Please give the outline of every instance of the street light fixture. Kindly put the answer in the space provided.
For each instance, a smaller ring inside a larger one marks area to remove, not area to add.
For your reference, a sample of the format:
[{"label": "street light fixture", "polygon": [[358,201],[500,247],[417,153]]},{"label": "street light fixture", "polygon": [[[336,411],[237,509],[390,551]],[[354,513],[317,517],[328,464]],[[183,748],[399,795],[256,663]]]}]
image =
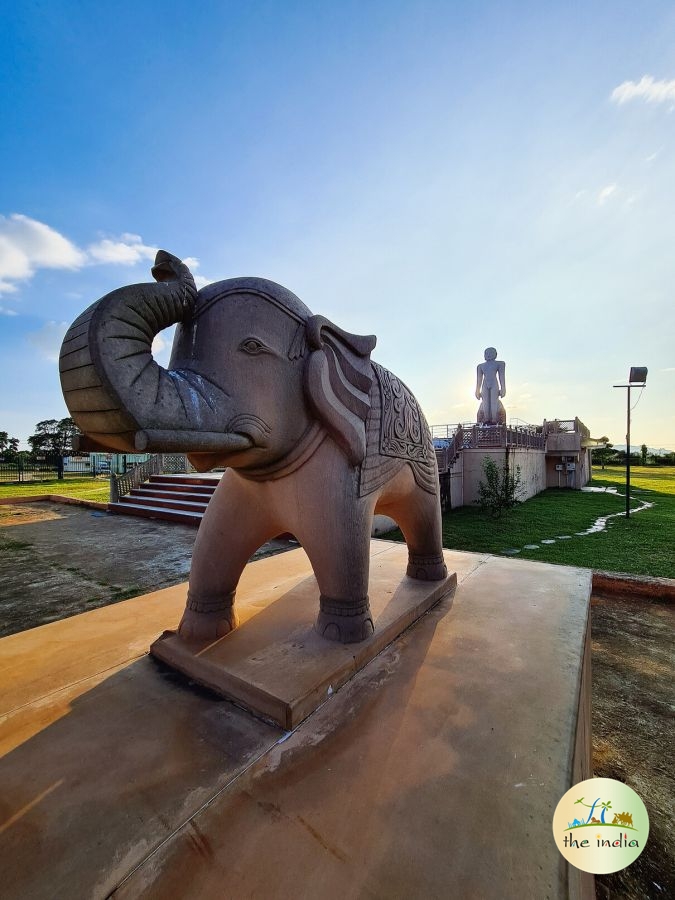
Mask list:
[{"label": "street light fixture", "polygon": [[628,519],[630,515],[630,419],[631,407],[630,403],[631,387],[638,387],[645,388],[648,370],[646,367],[631,367],[627,384],[614,385],[615,388],[627,388],[627,421],[626,444],[626,515]]}]

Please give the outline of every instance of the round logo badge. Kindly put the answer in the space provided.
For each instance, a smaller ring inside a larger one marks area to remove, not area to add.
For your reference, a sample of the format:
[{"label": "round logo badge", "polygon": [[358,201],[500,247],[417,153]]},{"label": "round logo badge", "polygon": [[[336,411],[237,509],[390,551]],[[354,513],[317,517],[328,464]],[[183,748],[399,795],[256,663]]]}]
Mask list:
[{"label": "round logo badge", "polygon": [[574,786],[563,795],[556,808],[553,818],[553,834],[557,847],[566,860],[582,871],[595,874],[608,874],[622,869],[633,863],[645,847],[649,832],[649,821],[647,811],[640,797],[628,786],[615,780],[606,778],[591,778]]}]

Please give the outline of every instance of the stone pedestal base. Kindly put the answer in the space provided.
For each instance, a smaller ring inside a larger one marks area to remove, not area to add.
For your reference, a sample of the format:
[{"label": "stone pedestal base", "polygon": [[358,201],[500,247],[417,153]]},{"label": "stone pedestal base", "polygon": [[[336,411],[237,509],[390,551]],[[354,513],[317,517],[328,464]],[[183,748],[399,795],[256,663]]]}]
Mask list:
[{"label": "stone pedestal base", "polygon": [[369,593],[374,633],[361,642],[344,645],[329,641],[316,634],[315,625],[319,604],[319,590],[308,559],[301,549],[275,558],[274,571],[261,583],[246,581],[237,593],[236,606],[240,624],[235,631],[211,644],[187,643],[171,631],[167,631],[151,645],[151,654],[190,678],[253,712],[291,730],[438,601],[455,590],[457,578],[454,572],[441,581],[421,581],[405,575],[405,546],[391,544],[371,558]]},{"label": "stone pedestal base", "polygon": [[[455,595],[444,599],[376,657],[289,734],[240,708],[194,688],[147,658],[147,646],[164,629],[178,625],[188,586],[180,584],[0,640],[0,791],[2,802],[0,865],[4,900],[51,900],[55,897],[173,898],[219,900],[226,897],[301,898],[444,898],[593,900],[593,877],[565,863],[553,840],[550,819],[565,790],[590,776],[589,570],[451,551],[444,558],[459,580]],[[242,593],[250,596],[244,627],[285,612],[284,602],[266,603],[271,584],[283,595],[304,577],[306,557],[300,550],[250,564],[242,577]],[[405,545],[371,542],[371,597],[380,594],[377,584],[387,556],[402,574],[408,557]],[[279,683],[298,662],[288,636],[289,662],[276,669]],[[329,652],[361,653],[361,646],[328,644]],[[311,623],[318,607],[318,592],[309,603],[307,623]],[[395,604],[395,588],[382,618]]]}]

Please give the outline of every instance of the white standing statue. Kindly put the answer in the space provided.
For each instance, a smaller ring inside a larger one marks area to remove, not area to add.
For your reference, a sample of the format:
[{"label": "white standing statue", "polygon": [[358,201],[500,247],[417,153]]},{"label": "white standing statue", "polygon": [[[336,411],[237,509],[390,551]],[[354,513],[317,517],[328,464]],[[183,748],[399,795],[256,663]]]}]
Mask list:
[{"label": "white standing statue", "polygon": [[496,359],[498,350],[489,346],[484,352],[484,362],[477,366],[476,398],[482,400],[477,415],[477,423],[487,425],[506,424],[506,414],[505,409],[500,399],[506,395],[505,372],[505,363]]}]

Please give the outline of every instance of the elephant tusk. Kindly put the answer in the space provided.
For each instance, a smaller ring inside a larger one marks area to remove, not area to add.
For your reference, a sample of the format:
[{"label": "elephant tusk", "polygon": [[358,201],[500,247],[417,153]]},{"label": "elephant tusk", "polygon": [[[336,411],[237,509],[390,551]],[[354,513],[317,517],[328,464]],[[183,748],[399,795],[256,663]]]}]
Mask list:
[{"label": "elephant tusk", "polygon": [[215,432],[196,432],[173,430],[161,430],[150,429],[137,431],[134,438],[136,452],[198,452],[229,453],[246,450],[254,446],[252,439],[245,435],[234,432],[223,433]]}]

